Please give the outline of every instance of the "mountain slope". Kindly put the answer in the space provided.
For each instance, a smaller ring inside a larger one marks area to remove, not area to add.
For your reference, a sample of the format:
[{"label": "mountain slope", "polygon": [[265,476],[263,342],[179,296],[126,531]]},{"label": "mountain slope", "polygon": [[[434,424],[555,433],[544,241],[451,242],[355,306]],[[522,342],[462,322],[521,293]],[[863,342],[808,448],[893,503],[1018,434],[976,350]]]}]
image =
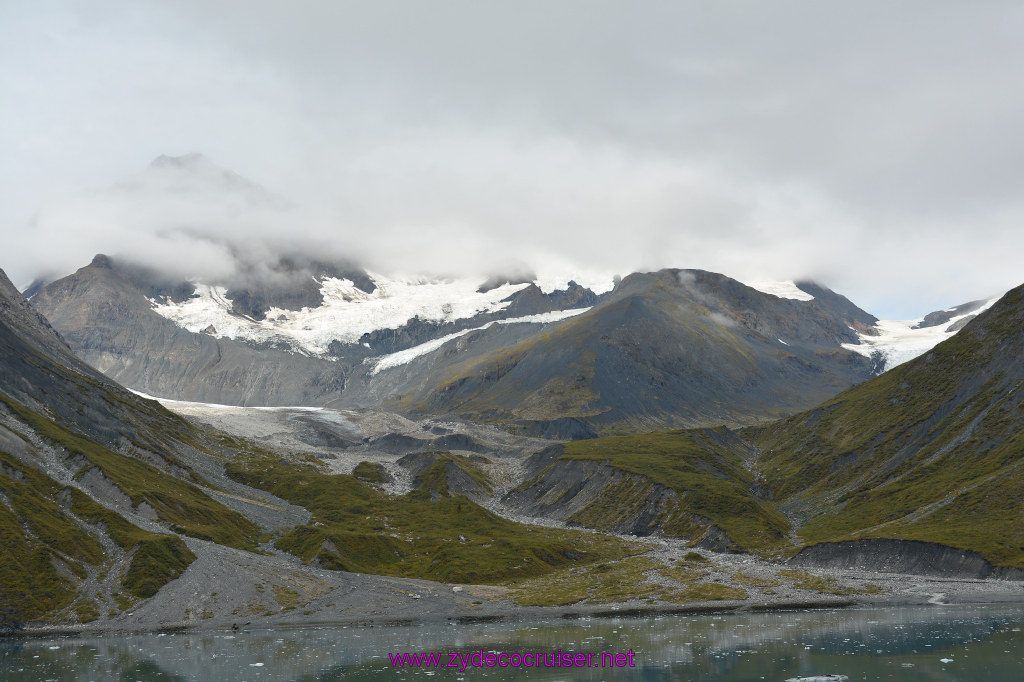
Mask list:
[{"label": "mountain slope", "polygon": [[[289,610],[303,593],[318,596],[342,581],[319,570],[319,566],[422,578],[496,581],[541,574],[557,567],[619,557],[633,550],[619,539],[529,526],[497,517],[456,492],[476,475],[479,490],[487,491],[487,483],[468,459],[442,458],[420,473],[420,488],[405,495],[390,495],[348,474],[330,474],[318,459],[272,452],[228,435],[196,426],[121,387],[81,362],[0,273],[0,543],[0,629],[16,627],[27,621],[82,623],[100,619],[122,623],[136,612],[158,610],[168,602],[167,592],[189,600],[159,622],[188,623],[216,617],[231,624],[238,616],[271,615],[261,596],[264,580],[271,582],[278,609]],[[309,568],[255,551],[271,533],[279,535],[276,546],[314,564]],[[396,588],[377,582],[382,604],[393,598]]]},{"label": "mountain slope", "polygon": [[526,330],[511,331],[516,322],[578,313],[598,296],[571,281],[566,289],[545,294],[533,284],[505,285],[479,292],[473,280],[392,280],[341,266],[283,257],[270,266],[274,276],[225,287],[168,280],[157,272],[98,255],[89,266],[37,290],[31,303],[46,316],[79,356],[117,381],[147,394],[193,401],[240,405],[360,405],[360,390],[351,399],[344,389],[352,371],[364,369],[375,373],[380,360],[402,365],[401,354],[454,337],[498,321],[507,326],[506,332],[521,336]]},{"label": "mountain slope", "polygon": [[41,316],[24,300],[0,271],[0,532],[5,550],[0,554],[0,617],[9,624],[47,616],[72,605],[79,621],[97,618],[99,609],[125,609],[137,599],[151,596],[164,584],[180,575],[195,557],[176,532],[241,548],[254,548],[260,528],[213,497],[238,486],[217,473],[214,444],[203,442],[204,436],[157,403],[137,397],[74,357]]},{"label": "mountain slope", "polygon": [[778,504],[793,517],[804,520],[799,532],[808,542],[871,537],[924,540],[977,551],[996,565],[1024,567],[1024,405],[1024,287],[1018,287],[927,354],[840,394],[816,408],[746,434],[763,451],[758,466],[773,489]]},{"label": "mountain slope", "polygon": [[313,359],[271,347],[255,348],[246,344],[187,331],[154,312],[153,307],[135,273],[103,256],[97,256],[92,263],[74,274],[50,284],[37,293],[32,302],[60,332],[79,357],[117,381],[149,394],[206,402],[245,405],[259,402],[261,397],[284,404],[307,404],[315,399],[326,401],[339,396],[344,384],[346,365]]},{"label": "mountain slope", "polygon": [[505,502],[521,513],[551,517],[599,529],[680,537],[707,548],[744,550],[769,555],[791,554],[802,544],[810,545],[797,556],[805,565],[980,577],[998,575],[1019,579],[1024,573],[1024,378],[1024,289],[1023,285],[1010,292],[928,353],[842,392],[814,408],[770,424],[739,429],[696,429],[584,440],[553,448],[536,458],[528,481],[508,495]]},{"label": "mountain slope", "polygon": [[574,419],[601,433],[715,424],[747,424],[781,416],[809,407],[872,374],[872,361],[839,346],[857,341],[853,327],[866,328],[876,320],[832,292],[805,302],[762,293],[724,276],[700,271],[667,270],[628,276],[607,299],[588,311],[518,342],[475,353],[466,351],[439,360],[431,370],[434,376],[411,385],[390,405],[417,413],[455,412],[474,419],[529,422]]}]

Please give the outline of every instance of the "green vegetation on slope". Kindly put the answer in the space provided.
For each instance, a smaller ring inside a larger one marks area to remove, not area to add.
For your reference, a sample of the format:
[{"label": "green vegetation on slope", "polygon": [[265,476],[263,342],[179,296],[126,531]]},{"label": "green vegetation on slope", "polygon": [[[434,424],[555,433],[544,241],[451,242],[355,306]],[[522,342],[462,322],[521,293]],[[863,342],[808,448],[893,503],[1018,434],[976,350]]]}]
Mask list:
[{"label": "green vegetation on slope", "polygon": [[[577,441],[565,444],[562,459],[592,460],[643,477],[678,493],[678,507],[660,520],[662,532],[669,536],[692,537],[704,528],[693,519],[695,515],[709,520],[728,534],[738,549],[766,553],[778,552],[787,546],[788,522],[771,504],[754,495],[755,480],[743,461],[730,447],[734,447],[724,432],[708,430],[684,430]],[[617,490],[601,496],[580,512],[574,520],[596,524],[628,503],[629,490]]]},{"label": "green vegetation on slope", "polygon": [[922,357],[844,392],[817,408],[766,427],[747,430],[746,436],[763,449],[759,465],[782,506],[810,520],[798,531],[810,543],[861,538],[915,539],[976,551],[996,565],[1024,567],[1024,475],[1024,407],[1019,389],[1024,381],[1020,360],[1024,355],[1024,296],[1019,288],[1011,292],[989,312]]},{"label": "green vegetation on slope", "polygon": [[[82,522],[98,525],[117,545],[128,551],[137,548],[121,584],[128,593],[141,598],[151,596],[163,585],[180,575],[195,558],[178,536],[156,534],[139,529],[115,512],[101,506],[76,489],[64,487],[49,477],[4,452],[0,452],[0,569],[0,600],[10,612],[6,616],[21,621],[43,618],[71,604],[78,594],[76,579],[86,578],[89,567],[97,569],[110,560],[102,546]],[[92,611],[83,606],[75,608],[91,615]]]},{"label": "green vegetation on slope", "polygon": [[139,598],[147,598],[154,595],[163,585],[180,576],[196,557],[179,537],[174,535],[158,534],[143,530],[130,523],[117,513],[100,505],[78,490],[71,489],[72,502],[71,509],[79,518],[101,525],[113,542],[128,552],[137,548],[121,585],[132,595]]},{"label": "green vegetation on slope", "polygon": [[743,588],[712,582],[699,582],[705,575],[703,571],[695,571],[686,566],[679,570],[665,567],[663,563],[649,556],[636,556],[617,561],[587,566],[562,569],[548,576],[520,581],[512,585],[512,597],[517,604],[525,606],[561,606],[578,603],[601,604],[641,599],[648,602],[686,603],[699,601],[744,600],[749,596]]},{"label": "green vegetation on slope", "polygon": [[447,452],[427,453],[437,455],[437,460],[421,472],[415,476],[414,483],[415,490],[410,495],[416,499],[430,499],[435,496],[451,497],[450,485],[453,477],[460,475],[484,492],[491,492],[490,483],[486,475],[474,462],[472,458],[461,455],[453,455]]},{"label": "green vegetation on slope", "polygon": [[[323,474],[314,461],[296,462],[255,455],[231,461],[226,470],[233,479],[267,491],[313,512],[309,524],[293,529],[277,540],[276,547],[331,569],[438,580],[448,582],[484,583],[543,574],[563,565],[587,563],[630,553],[628,544],[617,539],[582,532],[562,531],[523,525],[498,517],[462,496],[433,495],[438,486],[426,485],[404,496],[393,497],[369,487],[352,476]],[[424,473],[430,479],[438,476],[448,463],[439,461]]]},{"label": "green vegetation on slope", "polygon": [[0,393],[0,399],[16,417],[45,439],[66,449],[69,457],[84,457],[83,467],[75,475],[79,478],[92,468],[96,468],[130,498],[135,506],[145,503],[154,509],[161,520],[171,523],[176,531],[194,537],[241,549],[255,550],[259,534],[259,528],[240,514],[215,501],[195,486],[169,475],[150,465],[106,448],[36,413]]}]

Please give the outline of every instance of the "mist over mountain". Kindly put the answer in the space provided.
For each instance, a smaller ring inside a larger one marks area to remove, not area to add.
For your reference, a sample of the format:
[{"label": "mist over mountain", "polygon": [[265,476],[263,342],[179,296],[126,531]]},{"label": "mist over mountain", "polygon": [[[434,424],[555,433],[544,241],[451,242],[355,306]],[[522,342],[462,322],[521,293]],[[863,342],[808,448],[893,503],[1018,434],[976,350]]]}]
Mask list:
[{"label": "mist over mountain", "polygon": [[[563,289],[571,278],[588,287],[610,287],[614,273],[601,258],[596,265],[559,253],[559,242],[533,243],[516,239],[512,232],[499,239],[484,239],[467,226],[438,228],[409,226],[385,229],[339,217],[334,207],[300,205],[196,152],[180,156],[160,155],[141,171],[104,189],[88,190],[41,208],[34,219],[26,245],[33,281],[25,290],[33,293],[39,286],[72,272],[97,253],[109,254],[120,262],[147,270],[147,278],[174,285],[183,281],[199,281],[239,290],[261,291],[291,289],[326,273],[352,274],[363,268],[410,276],[479,278],[482,284],[493,278],[516,281],[533,281],[538,273],[550,280],[569,275],[557,285]],[[529,265],[522,257],[532,255]]]}]

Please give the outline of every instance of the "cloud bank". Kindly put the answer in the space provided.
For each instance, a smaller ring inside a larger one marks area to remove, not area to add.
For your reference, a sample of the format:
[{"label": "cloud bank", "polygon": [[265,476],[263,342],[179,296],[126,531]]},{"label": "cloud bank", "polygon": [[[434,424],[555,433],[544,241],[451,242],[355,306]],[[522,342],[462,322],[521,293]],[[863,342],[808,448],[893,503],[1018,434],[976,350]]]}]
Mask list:
[{"label": "cloud bank", "polygon": [[[184,272],[217,273],[234,267],[232,249],[296,249],[361,259],[380,270],[488,270],[524,263],[537,270],[574,263],[610,273],[670,266],[716,270],[743,279],[816,277],[878,315],[908,317],[1024,282],[1020,265],[1024,143],[1022,78],[1024,7],[1011,2],[604,2],[276,2],[188,1],[145,3],[94,1],[6,4],[0,11],[0,60],[13,65],[0,79],[0,142],[5,150],[0,176],[10,198],[0,209],[2,266],[21,283],[43,271],[61,275],[85,263],[97,252],[118,252]],[[168,200],[142,191],[113,198],[109,186],[132,180],[153,157],[197,151],[286,198],[278,207],[200,196]]]}]

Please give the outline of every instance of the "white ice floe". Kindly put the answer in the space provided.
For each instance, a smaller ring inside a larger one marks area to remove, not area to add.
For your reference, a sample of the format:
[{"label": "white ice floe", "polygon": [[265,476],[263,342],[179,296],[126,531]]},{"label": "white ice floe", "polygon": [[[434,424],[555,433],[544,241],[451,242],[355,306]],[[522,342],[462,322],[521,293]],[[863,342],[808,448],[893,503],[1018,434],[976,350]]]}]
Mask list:
[{"label": "white ice floe", "polygon": [[922,355],[939,343],[953,336],[956,332],[946,330],[970,315],[975,315],[989,308],[999,297],[987,300],[980,306],[965,314],[953,317],[947,322],[933,326],[914,329],[924,318],[909,320],[879,320],[874,329],[881,333],[877,336],[858,333],[860,344],[843,344],[844,348],[872,358],[875,353],[880,353],[884,361],[882,371],[890,369]]},{"label": "white ice floe", "polygon": [[798,288],[793,281],[756,281],[754,282],[742,282],[747,286],[763,293],[773,295],[777,297],[805,301],[813,300],[814,296]]},{"label": "white ice floe", "polygon": [[591,308],[579,308],[500,320],[478,327],[464,330],[435,339],[401,351],[367,360],[373,364],[372,374],[376,374],[381,371],[406,364],[416,358],[435,351],[448,342],[463,336],[471,332],[487,329],[494,324],[515,324],[532,323],[537,324],[552,323],[573,317],[588,311]]}]

